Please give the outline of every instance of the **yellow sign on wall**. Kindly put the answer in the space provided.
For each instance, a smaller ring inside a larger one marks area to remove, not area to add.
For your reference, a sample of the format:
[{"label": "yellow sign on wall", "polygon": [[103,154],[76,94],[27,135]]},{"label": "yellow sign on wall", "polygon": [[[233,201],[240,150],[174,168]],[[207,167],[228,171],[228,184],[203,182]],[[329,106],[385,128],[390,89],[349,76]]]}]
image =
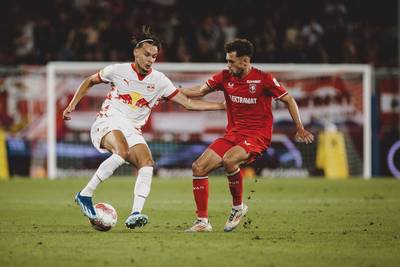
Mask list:
[{"label": "yellow sign on wall", "polygon": [[9,179],[8,159],[7,156],[6,140],[6,136],[3,130],[0,129],[0,180],[4,180]]},{"label": "yellow sign on wall", "polygon": [[325,177],[333,179],[345,179],[349,177],[348,163],[344,138],[343,133],[336,131],[330,132],[324,132],[319,135],[318,143],[317,152],[316,164],[317,168],[324,169]]}]

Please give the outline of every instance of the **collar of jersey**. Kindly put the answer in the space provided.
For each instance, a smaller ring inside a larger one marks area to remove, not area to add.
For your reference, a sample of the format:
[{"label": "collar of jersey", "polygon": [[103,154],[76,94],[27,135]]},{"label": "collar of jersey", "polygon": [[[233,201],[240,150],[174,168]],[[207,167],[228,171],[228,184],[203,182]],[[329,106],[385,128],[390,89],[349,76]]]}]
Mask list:
[{"label": "collar of jersey", "polygon": [[250,71],[248,71],[250,72],[246,74],[243,78],[235,77],[237,80],[242,81],[247,80],[247,79],[252,72],[253,72],[254,68],[255,67],[251,67]]},{"label": "collar of jersey", "polygon": [[142,75],[142,74],[138,72],[134,63],[131,63],[131,66],[133,70],[137,75],[138,79],[141,81],[152,72],[152,69],[150,69],[150,70],[146,75]]}]

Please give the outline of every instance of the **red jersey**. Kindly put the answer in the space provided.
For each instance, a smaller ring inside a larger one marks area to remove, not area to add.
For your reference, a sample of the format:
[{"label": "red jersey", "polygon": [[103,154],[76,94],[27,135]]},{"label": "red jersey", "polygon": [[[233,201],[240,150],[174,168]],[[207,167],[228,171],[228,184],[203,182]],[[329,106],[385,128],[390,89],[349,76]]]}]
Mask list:
[{"label": "red jersey", "polygon": [[227,109],[227,114],[228,124],[226,130],[228,134],[238,134],[246,136],[252,136],[256,135],[271,140],[272,132],[273,119],[271,103],[273,99],[279,99],[287,94],[286,89],[278,83],[278,81],[271,75],[253,67],[249,73],[243,78],[235,77],[227,70],[223,70],[217,73],[207,81],[207,85],[214,90],[222,90],[225,96]]}]

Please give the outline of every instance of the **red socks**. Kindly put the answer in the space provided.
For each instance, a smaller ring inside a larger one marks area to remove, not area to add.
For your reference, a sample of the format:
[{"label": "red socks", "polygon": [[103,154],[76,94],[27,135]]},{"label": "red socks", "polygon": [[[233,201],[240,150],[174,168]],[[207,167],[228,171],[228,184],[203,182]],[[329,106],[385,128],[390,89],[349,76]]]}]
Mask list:
[{"label": "red socks", "polygon": [[193,182],[193,191],[194,197],[196,204],[197,209],[196,213],[199,218],[208,218],[208,188],[208,176],[204,176],[206,177],[194,177]]},{"label": "red socks", "polygon": [[239,168],[238,170],[232,173],[228,174],[227,175],[229,182],[229,186],[233,201],[233,206],[238,206],[242,204],[243,186],[243,177],[241,172]]},{"label": "red socks", "polygon": [[[196,213],[199,218],[208,218],[208,199],[209,191],[208,180],[208,176],[203,177],[194,177],[193,182],[193,193],[197,209]],[[238,206],[242,204],[243,192],[243,177],[239,168],[238,170],[232,173],[227,175],[229,182],[229,186],[233,201],[233,206]]]}]

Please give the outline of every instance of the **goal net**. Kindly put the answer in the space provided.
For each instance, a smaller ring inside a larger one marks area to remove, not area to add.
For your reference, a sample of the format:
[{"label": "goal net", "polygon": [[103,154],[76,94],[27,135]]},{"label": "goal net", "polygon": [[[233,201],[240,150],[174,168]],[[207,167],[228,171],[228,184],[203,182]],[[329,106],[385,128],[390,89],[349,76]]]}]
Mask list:
[{"label": "goal net", "polygon": [[[371,140],[370,112],[371,68],[366,65],[255,64],[256,67],[273,74],[297,100],[304,125],[313,132],[317,140],[311,146],[294,142],[295,128],[285,105],[279,101],[273,102],[274,126],[274,133],[271,147],[253,163],[247,167],[251,174],[276,177],[327,176],[362,176],[368,178],[371,174]],[[47,173],[50,178],[78,176],[90,176],[98,166],[108,155],[99,153],[90,142],[89,130],[109,89],[109,85],[103,84],[95,85],[81,101],[72,115],[72,121],[62,121],[62,112],[71,99],[75,91],[84,78],[99,71],[111,62],[90,63],[76,62],[51,62],[46,67],[47,87]],[[226,111],[187,111],[170,101],[163,102],[155,108],[143,131],[156,163],[156,173],[161,176],[182,176],[191,175],[191,164],[213,140],[223,134],[226,124]],[[166,74],[178,88],[202,84],[214,73],[225,68],[226,64],[194,63],[157,63],[154,68]],[[136,171],[129,165],[124,165],[116,174],[129,175]],[[223,101],[223,95],[218,92],[205,96],[210,101]]]}]

